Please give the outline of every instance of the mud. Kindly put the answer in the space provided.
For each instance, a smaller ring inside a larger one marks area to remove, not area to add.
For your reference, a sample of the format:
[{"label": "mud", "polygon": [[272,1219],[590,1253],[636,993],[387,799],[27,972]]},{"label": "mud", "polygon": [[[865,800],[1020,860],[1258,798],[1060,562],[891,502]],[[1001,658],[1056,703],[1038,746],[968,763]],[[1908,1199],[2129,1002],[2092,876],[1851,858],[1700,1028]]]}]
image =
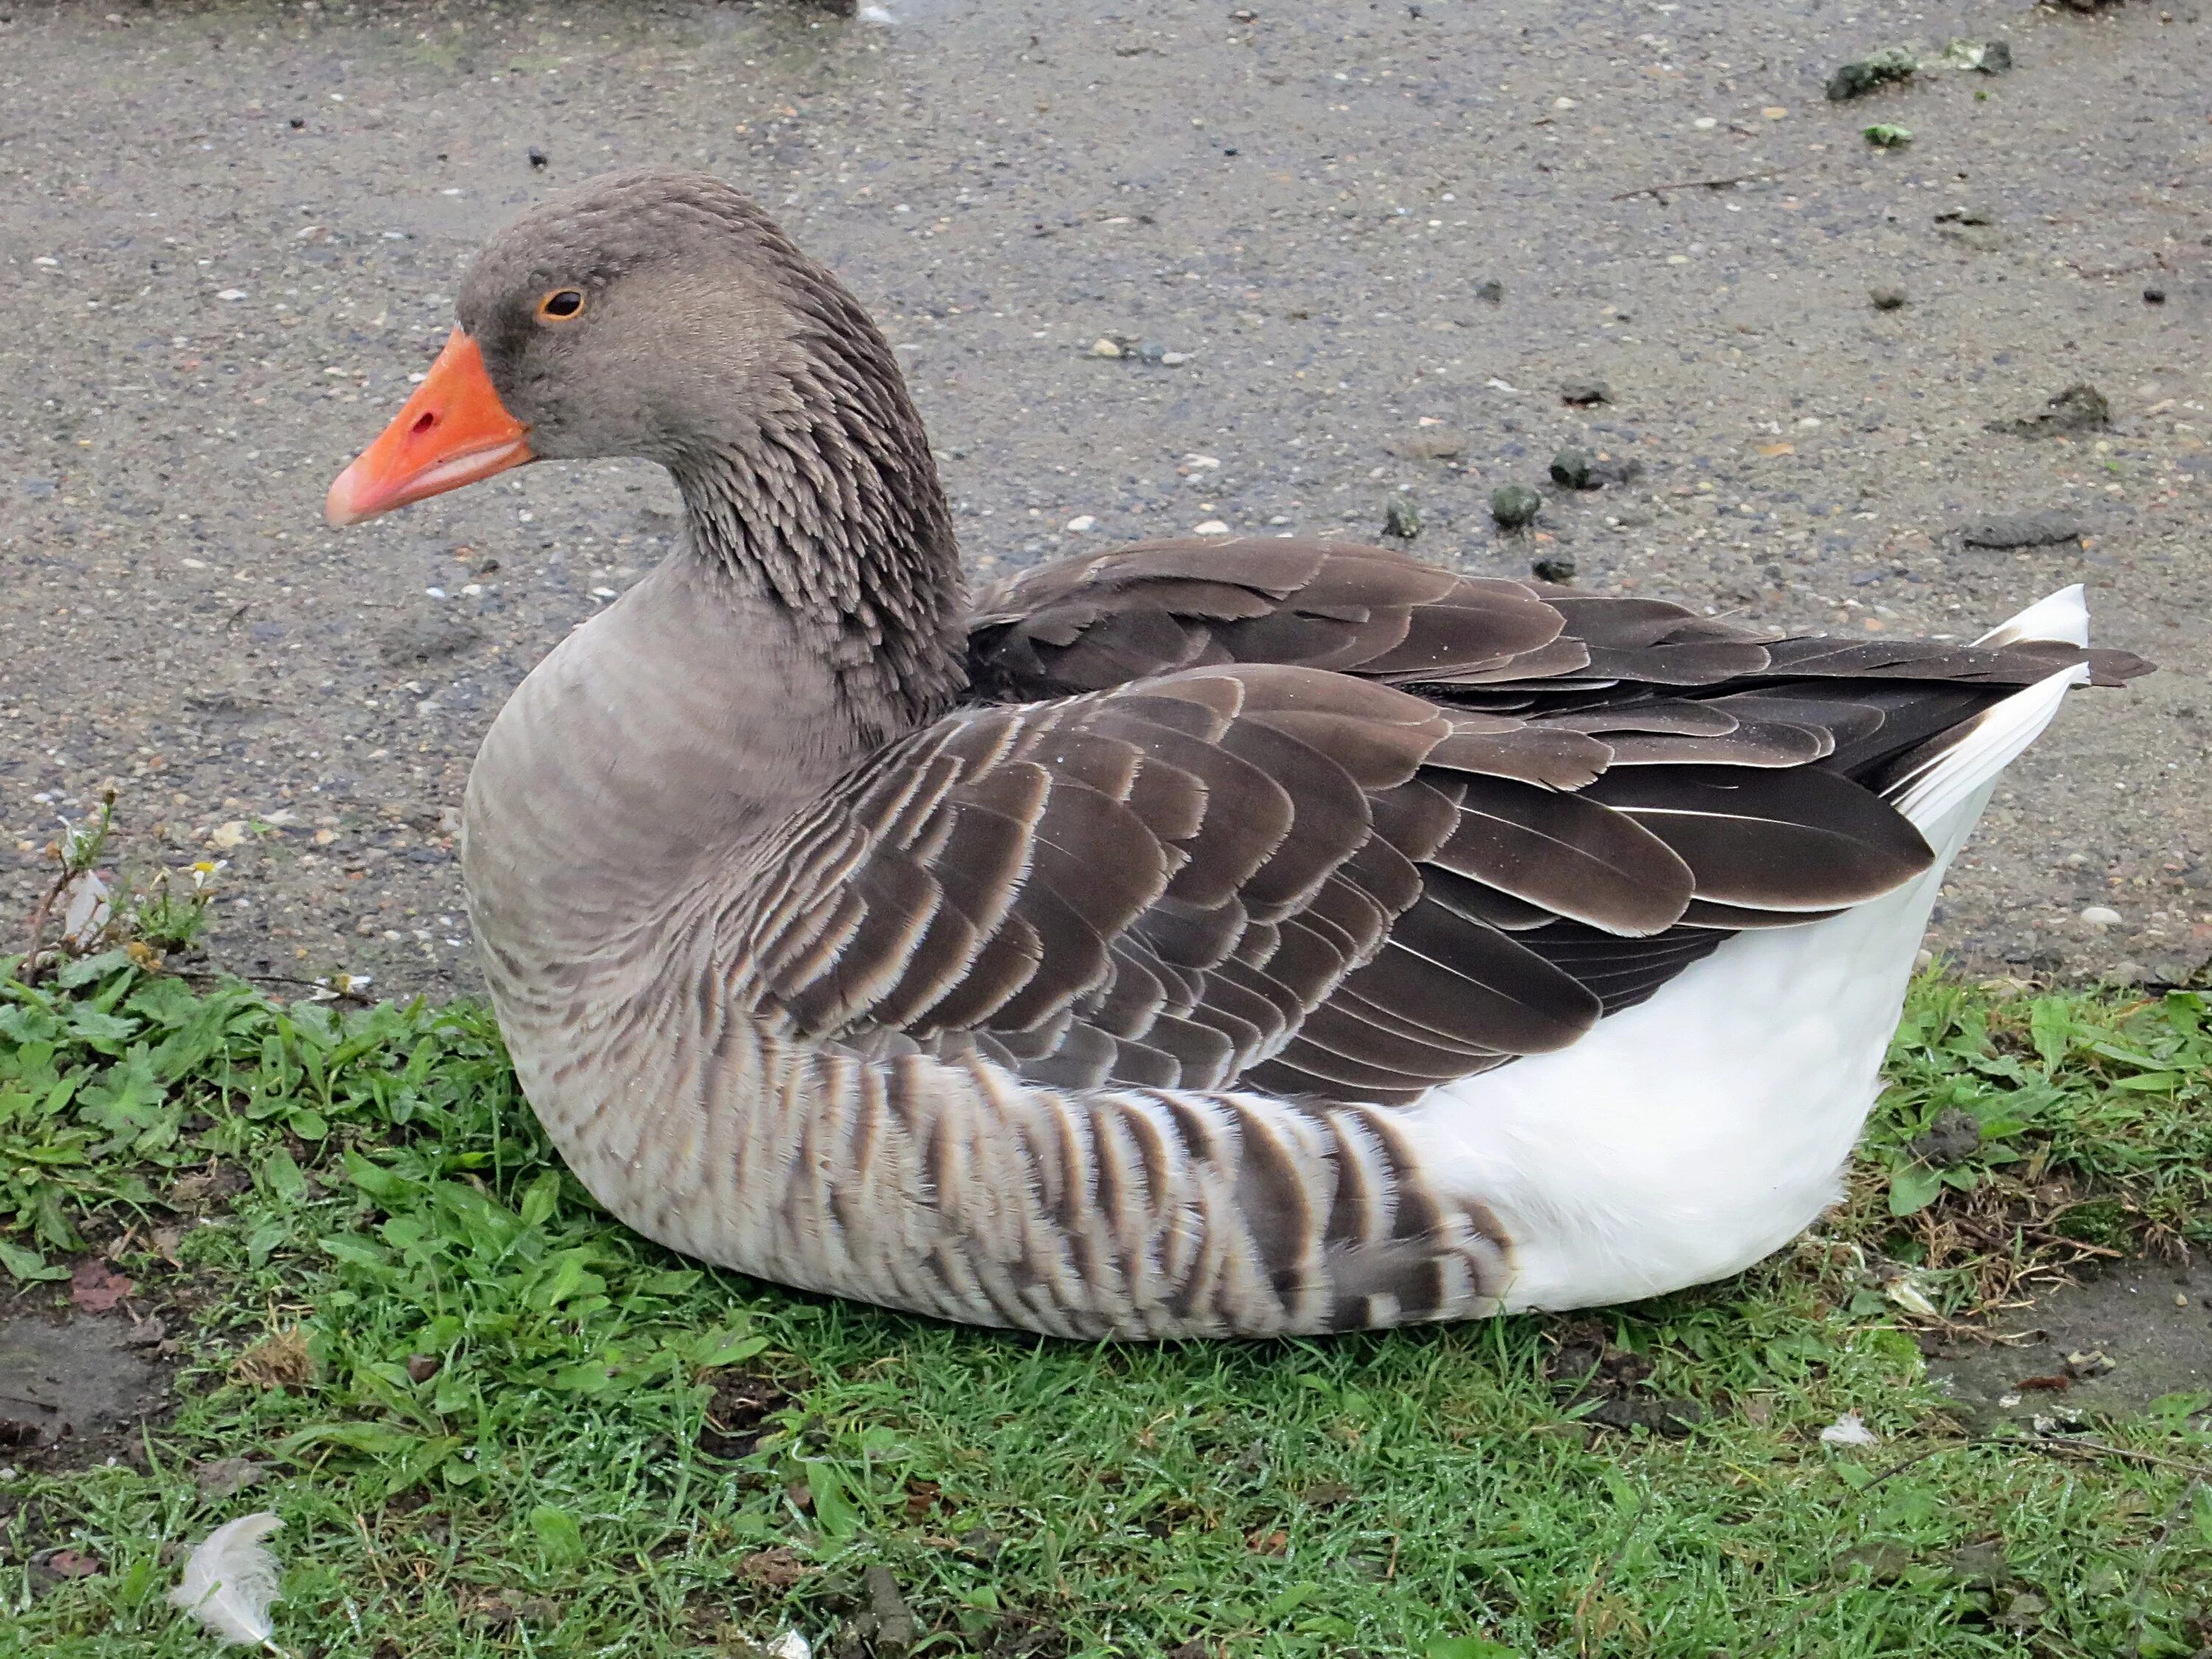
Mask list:
[{"label": "mud", "polygon": [[147,1330],[118,1316],[58,1320],[30,1313],[0,1322],[0,1463],[79,1462],[98,1455],[129,1428],[161,1409],[166,1401],[165,1373],[143,1339]]},{"label": "mud", "polygon": [[1992,1328],[2015,1340],[1989,1346],[1961,1346],[1929,1359],[1929,1374],[1977,1419],[1990,1421],[2077,1417],[2136,1412],[2170,1395],[2198,1395],[2199,1409],[2212,1406],[2212,1260],[2200,1255],[2182,1261],[2129,1261],[2039,1297],[2032,1307],[1999,1314]]},{"label": "mud", "polygon": [[[541,466],[338,536],[319,516],[327,480],[397,407],[448,329],[457,273],[485,229],[550,190],[618,166],[684,162],[742,180],[848,281],[896,341],[935,436],[971,564],[982,572],[1200,524],[1374,537],[1395,498],[1422,555],[1513,574],[1543,558],[1586,586],[1852,634],[1970,635],[2063,583],[2087,581],[2100,635],[2166,666],[2127,695],[2085,696],[2009,778],[1945,897],[1934,941],[1980,974],[2181,977],[2212,952],[2212,712],[2207,550],[2212,471],[2211,26],[2193,3],[2063,13],[2006,0],[1827,6],[1808,0],[1314,6],[1132,0],[1113,10],[894,0],[890,25],[775,4],[16,3],[0,11],[0,256],[10,282],[0,374],[0,915],[27,915],[44,878],[39,849],[112,781],[123,793],[119,870],[228,860],[212,955],[246,973],[369,973],[380,991],[472,988],[452,830],[471,756],[487,720],[540,653],[668,550],[672,492],[642,465]],[[2007,43],[2010,75],[1931,70],[1838,106],[1822,90],[1839,64],[1956,36]],[[1492,524],[1492,489],[1541,483],[1565,447],[1644,469],[1632,482],[1552,495],[1530,532]],[[2086,380],[2110,400],[2111,428],[2024,438],[1987,430]],[[1960,526],[2061,513],[2078,538],[1971,548]],[[1909,148],[1871,150],[1861,126],[1909,125]],[[1595,380],[1610,401],[1570,407],[1558,389]],[[1452,454],[1412,441],[1440,427],[1465,438]]]}]

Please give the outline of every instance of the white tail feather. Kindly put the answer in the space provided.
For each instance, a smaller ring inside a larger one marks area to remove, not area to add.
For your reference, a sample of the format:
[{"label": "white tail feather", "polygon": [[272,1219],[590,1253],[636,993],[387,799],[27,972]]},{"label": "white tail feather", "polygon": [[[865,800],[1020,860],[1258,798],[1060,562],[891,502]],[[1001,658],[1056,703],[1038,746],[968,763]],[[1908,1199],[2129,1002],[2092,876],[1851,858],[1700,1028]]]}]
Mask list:
[{"label": "white tail feather", "polygon": [[168,1594],[172,1604],[198,1618],[222,1644],[270,1645],[272,1625],[268,1608],[279,1596],[276,1559],[260,1541],[283,1524],[276,1514],[264,1511],[245,1516],[218,1528],[192,1551],[179,1586]]},{"label": "white tail feather", "polygon": [[2030,641],[2051,641],[2085,647],[2088,642],[2087,616],[2083,586],[2076,583],[2055,592],[1993,629],[1973,642],[1978,647],[1995,647]]}]

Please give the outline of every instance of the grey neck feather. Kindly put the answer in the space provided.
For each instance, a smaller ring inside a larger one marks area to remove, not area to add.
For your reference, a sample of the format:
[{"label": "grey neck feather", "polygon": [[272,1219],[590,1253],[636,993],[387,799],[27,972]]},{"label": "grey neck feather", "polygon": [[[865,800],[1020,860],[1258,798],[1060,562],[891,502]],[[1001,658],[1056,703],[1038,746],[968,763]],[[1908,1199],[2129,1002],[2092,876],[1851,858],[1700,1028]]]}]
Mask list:
[{"label": "grey neck feather", "polygon": [[740,432],[695,439],[668,463],[685,504],[689,542],[695,555],[731,574],[741,590],[759,594],[833,672],[860,737],[878,744],[942,716],[964,686],[962,580],[951,515],[925,434],[887,343],[848,296],[827,280],[798,308],[799,364],[785,378],[789,398]]}]

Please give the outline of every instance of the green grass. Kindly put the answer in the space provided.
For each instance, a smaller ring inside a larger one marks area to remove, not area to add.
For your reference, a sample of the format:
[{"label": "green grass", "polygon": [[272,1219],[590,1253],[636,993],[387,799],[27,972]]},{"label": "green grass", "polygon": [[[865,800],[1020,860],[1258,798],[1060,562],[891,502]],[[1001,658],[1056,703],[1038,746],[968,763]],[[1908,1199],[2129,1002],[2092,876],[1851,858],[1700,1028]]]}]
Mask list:
[{"label": "green grass", "polygon": [[[489,1017],[477,1008],[284,1006],[242,985],[198,993],[116,953],[70,966],[53,988],[0,990],[0,1264],[35,1305],[89,1247],[104,1247],[182,1339],[173,1413],[118,1462],[0,1481],[0,1654],[184,1656],[210,1648],[162,1599],[176,1572],[161,1550],[260,1507],[283,1516],[278,1640],[293,1656],[736,1655],[793,1626],[832,1647],[868,1605],[867,1570],[887,1567],[915,1616],[917,1652],[1158,1655],[1193,1638],[1233,1655],[2192,1655],[2212,1605],[2212,1398],[2184,1396],[2095,1427],[2096,1441],[2136,1455],[2061,1455],[2024,1439],[1967,1437],[1927,1380],[1897,1297],[1970,1306],[1989,1265],[1955,1247],[1954,1215],[2056,1241],[2212,1237],[2212,1036],[2201,997],[2010,999],[1930,978],[1917,985],[1849,1208],[1795,1250],[1734,1281],[1601,1316],[1611,1342],[1651,1366],[1644,1393],[1701,1402],[1706,1420],[1681,1439],[1594,1429],[1547,1370],[1568,1321],[1524,1318],[1352,1340],[1158,1347],[1087,1346],[953,1329],[698,1270],[610,1223],[553,1158],[518,1093]],[[1984,1140],[1967,1162],[1936,1170],[1910,1149],[1945,1110],[1972,1114]],[[268,1460],[264,1484],[229,1498],[203,1497],[194,1464],[242,1455]],[[98,1575],[55,1583],[27,1560],[58,1544],[98,1558]],[[1875,1448],[1825,1447],[1817,1431],[1853,1409],[1883,1437]],[[1995,1541],[2010,1582],[1993,1585],[1958,1550]]]}]

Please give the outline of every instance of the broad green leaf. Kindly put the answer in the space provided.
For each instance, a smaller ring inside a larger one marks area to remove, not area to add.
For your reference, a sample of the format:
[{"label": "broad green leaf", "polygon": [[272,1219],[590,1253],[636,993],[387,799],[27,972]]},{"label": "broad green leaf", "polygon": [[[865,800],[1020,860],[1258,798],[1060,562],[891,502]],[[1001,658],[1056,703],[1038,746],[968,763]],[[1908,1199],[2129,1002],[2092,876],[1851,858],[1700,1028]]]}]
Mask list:
[{"label": "broad green leaf", "polygon": [[2073,1025],[2072,1014],[2063,1001],[2057,999],[2039,999],[2032,1005],[2029,1021],[2030,1037],[2047,1076],[2057,1070],[2069,1052]]},{"label": "broad green leaf", "polygon": [[271,1195],[289,1202],[299,1202],[307,1196],[307,1182],[296,1163],[286,1150],[279,1146],[264,1163],[262,1174]]},{"label": "broad green leaf", "polygon": [[835,1465],[817,1460],[801,1460],[800,1465],[811,1500],[813,1516],[825,1539],[841,1542],[854,1536],[860,1528],[862,1517],[842,1474]]},{"label": "broad green leaf", "polygon": [[279,1449],[289,1455],[321,1446],[340,1447],[377,1457],[392,1457],[421,1446],[423,1437],[386,1425],[370,1422],[341,1422],[313,1425],[292,1433],[279,1443]]},{"label": "broad green leaf", "polygon": [[1899,1166],[1892,1170],[1888,1202],[1889,1212],[1896,1217],[1915,1213],[1934,1200],[1942,1186],[1941,1171],[1918,1163]]},{"label": "broad green leaf", "polygon": [[1322,1594],[1322,1586],[1310,1581],[1291,1586],[1270,1600],[1260,1612],[1261,1620],[1271,1622],[1285,1617]]},{"label": "broad green leaf", "polygon": [[355,1185],[374,1200],[388,1205],[412,1198],[417,1191],[416,1185],[388,1168],[349,1148],[344,1152],[345,1167]]},{"label": "broad green leaf", "polygon": [[15,1280],[27,1282],[66,1279],[70,1276],[67,1267],[48,1264],[40,1251],[0,1238],[0,1264]]}]

